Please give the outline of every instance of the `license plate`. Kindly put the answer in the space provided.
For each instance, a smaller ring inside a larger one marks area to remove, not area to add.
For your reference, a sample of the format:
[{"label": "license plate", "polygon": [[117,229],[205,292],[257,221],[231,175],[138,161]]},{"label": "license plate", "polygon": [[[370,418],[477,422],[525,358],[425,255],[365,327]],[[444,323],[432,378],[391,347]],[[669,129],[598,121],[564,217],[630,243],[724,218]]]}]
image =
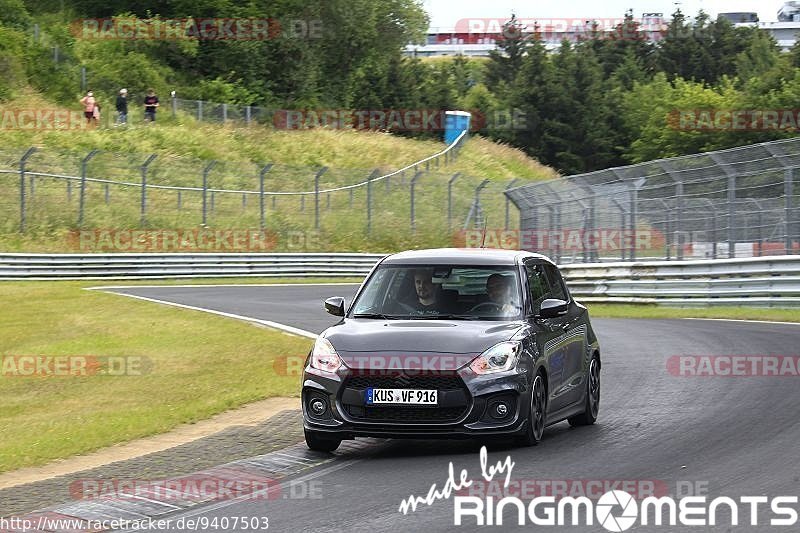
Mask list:
[{"label": "license plate", "polygon": [[437,405],[438,399],[438,390],[409,389],[392,389],[366,388],[366,405],[387,404],[424,405]]}]

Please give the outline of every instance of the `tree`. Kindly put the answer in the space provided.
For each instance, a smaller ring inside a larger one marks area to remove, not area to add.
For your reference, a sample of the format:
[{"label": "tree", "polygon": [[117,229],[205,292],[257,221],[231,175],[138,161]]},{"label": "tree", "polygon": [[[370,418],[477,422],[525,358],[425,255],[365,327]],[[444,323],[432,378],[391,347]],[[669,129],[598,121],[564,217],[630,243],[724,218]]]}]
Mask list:
[{"label": "tree", "polygon": [[528,51],[528,43],[529,39],[525,34],[525,27],[517,21],[516,15],[512,14],[511,18],[503,26],[502,35],[496,41],[498,49],[489,51],[489,61],[486,68],[486,85],[498,94],[503,93],[514,81],[522,66],[525,55]]}]

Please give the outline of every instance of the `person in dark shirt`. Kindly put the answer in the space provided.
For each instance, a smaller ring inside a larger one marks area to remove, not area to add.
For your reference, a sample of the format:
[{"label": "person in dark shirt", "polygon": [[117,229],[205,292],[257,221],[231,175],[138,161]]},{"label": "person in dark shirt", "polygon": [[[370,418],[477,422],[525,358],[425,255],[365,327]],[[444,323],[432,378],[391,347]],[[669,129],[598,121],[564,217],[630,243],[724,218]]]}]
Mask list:
[{"label": "person in dark shirt", "polygon": [[159,100],[155,93],[154,89],[150,88],[148,91],[147,95],[144,100],[145,112],[144,117],[146,122],[154,122],[156,119],[156,112],[159,105]]},{"label": "person in dark shirt", "polygon": [[439,314],[439,308],[436,288],[432,280],[432,271],[422,269],[414,272],[414,281],[417,298],[413,309],[420,314]]},{"label": "person in dark shirt", "polygon": [[117,124],[126,124],[127,122],[128,107],[127,94],[127,89],[124,88],[120,90],[119,94],[116,99],[116,108],[118,115]]}]

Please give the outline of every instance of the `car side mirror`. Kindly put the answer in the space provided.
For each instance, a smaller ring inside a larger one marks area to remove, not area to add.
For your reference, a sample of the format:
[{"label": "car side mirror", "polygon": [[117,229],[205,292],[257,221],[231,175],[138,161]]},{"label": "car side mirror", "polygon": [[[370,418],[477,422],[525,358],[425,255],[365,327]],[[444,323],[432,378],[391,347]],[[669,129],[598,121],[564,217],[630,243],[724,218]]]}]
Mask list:
[{"label": "car side mirror", "polygon": [[326,311],[330,314],[336,316],[344,316],[345,299],[342,297],[332,297],[325,300],[324,305]]},{"label": "car side mirror", "polygon": [[539,312],[536,314],[536,318],[541,318],[545,319],[550,318],[554,318],[566,314],[569,306],[568,302],[560,299],[545,299],[541,304]]}]

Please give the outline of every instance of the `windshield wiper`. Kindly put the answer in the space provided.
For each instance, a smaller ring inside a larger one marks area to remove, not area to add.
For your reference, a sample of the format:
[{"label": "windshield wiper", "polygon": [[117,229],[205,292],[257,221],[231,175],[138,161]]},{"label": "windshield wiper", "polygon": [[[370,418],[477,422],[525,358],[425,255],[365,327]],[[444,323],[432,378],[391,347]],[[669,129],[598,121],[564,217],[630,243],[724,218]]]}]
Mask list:
[{"label": "windshield wiper", "polygon": [[383,319],[388,320],[397,319],[401,317],[396,316],[377,313],[357,313],[353,314],[353,318]]}]

